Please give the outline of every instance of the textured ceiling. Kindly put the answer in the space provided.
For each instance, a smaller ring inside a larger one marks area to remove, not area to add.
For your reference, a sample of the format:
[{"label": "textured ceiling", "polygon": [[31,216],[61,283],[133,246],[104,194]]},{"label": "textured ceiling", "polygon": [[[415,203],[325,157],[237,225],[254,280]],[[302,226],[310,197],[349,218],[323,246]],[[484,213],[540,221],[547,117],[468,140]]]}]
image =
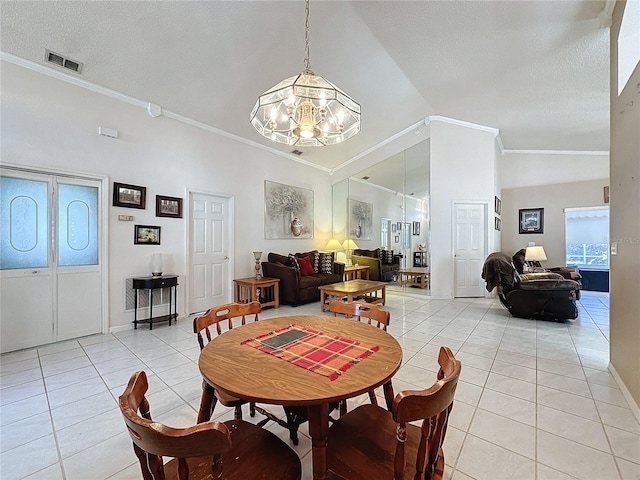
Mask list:
[{"label": "textured ceiling", "polygon": [[[329,169],[334,168],[430,115],[440,115],[499,129],[505,150],[531,150],[609,151],[609,31],[598,18],[606,1],[312,1],[310,6],[311,68],[346,91],[362,105],[362,132],[343,144],[330,147],[303,148],[303,159]],[[78,1],[1,1],[1,51],[43,65],[45,48],[84,63],[81,78],[229,133],[286,153],[293,148],[263,140],[251,127],[248,116],[258,95],[283,79],[300,72],[304,66],[304,1]]]}]

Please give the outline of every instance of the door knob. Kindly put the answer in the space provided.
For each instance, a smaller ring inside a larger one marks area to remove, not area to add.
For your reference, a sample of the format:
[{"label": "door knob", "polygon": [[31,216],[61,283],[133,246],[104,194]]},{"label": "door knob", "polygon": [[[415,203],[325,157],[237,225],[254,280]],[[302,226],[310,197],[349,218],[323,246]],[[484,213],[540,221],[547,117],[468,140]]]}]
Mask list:
[{"label": "door knob", "polygon": [[230,258],[228,256],[224,256],[224,260],[228,260]]}]

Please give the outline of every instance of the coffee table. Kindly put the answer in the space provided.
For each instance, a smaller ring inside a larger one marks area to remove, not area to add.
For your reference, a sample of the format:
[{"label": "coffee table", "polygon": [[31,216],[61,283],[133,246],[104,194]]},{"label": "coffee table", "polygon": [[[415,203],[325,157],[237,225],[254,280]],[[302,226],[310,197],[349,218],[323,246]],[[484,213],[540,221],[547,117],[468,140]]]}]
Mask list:
[{"label": "coffee table", "polygon": [[[386,301],[386,283],[384,282],[357,279],[343,282],[326,285],[318,287],[321,294],[320,302],[323,313],[328,308],[328,304],[333,300],[346,298],[349,303],[355,299],[353,298],[361,297],[368,303],[382,303],[383,306]],[[377,292],[380,291],[380,296]]]},{"label": "coffee table", "polygon": [[429,276],[430,272],[428,267],[413,267],[409,269],[399,270],[399,276],[400,286],[408,285],[409,286],[416,286],[422,288],[426,288],[429,284]]}]

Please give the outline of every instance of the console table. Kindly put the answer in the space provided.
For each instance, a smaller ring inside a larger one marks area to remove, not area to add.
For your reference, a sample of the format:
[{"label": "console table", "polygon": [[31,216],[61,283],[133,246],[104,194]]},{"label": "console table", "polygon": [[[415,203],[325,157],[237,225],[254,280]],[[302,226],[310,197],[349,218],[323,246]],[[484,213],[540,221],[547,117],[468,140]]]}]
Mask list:
[{"label": "console table", "polygon": [[[137,329],[138,323],[149,323],[149,329],[152,330],[154,322],[168,321],[170,326],[173,318],[177,318],[177,295],[178,275],[165,275],[156,277],[143,277],[133,278],[134,300],[135,304],[134,311],[134,329]],[[153,289],[169,288],[169,311],[168,315],[153,317]],[[146,319],[138,320],[138,290],[149,290],[149,317]]]}]

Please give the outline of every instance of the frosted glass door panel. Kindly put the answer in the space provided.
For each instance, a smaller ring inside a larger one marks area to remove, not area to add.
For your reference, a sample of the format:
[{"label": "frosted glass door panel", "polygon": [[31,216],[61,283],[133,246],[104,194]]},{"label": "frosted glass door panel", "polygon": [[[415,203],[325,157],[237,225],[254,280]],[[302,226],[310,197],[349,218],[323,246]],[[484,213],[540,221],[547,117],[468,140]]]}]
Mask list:
[{"label": "frosted glass door panel", "polygon": [[0,269],[4,270],[13,269],[44,268],[48,267],[48,182],[42,181],[0,176]]},{"label": "frosted glass door panel", "polygon": [[58,266],[97,265],[98,259],[98,188],[81,185],[59,184],[58,197]]}]

